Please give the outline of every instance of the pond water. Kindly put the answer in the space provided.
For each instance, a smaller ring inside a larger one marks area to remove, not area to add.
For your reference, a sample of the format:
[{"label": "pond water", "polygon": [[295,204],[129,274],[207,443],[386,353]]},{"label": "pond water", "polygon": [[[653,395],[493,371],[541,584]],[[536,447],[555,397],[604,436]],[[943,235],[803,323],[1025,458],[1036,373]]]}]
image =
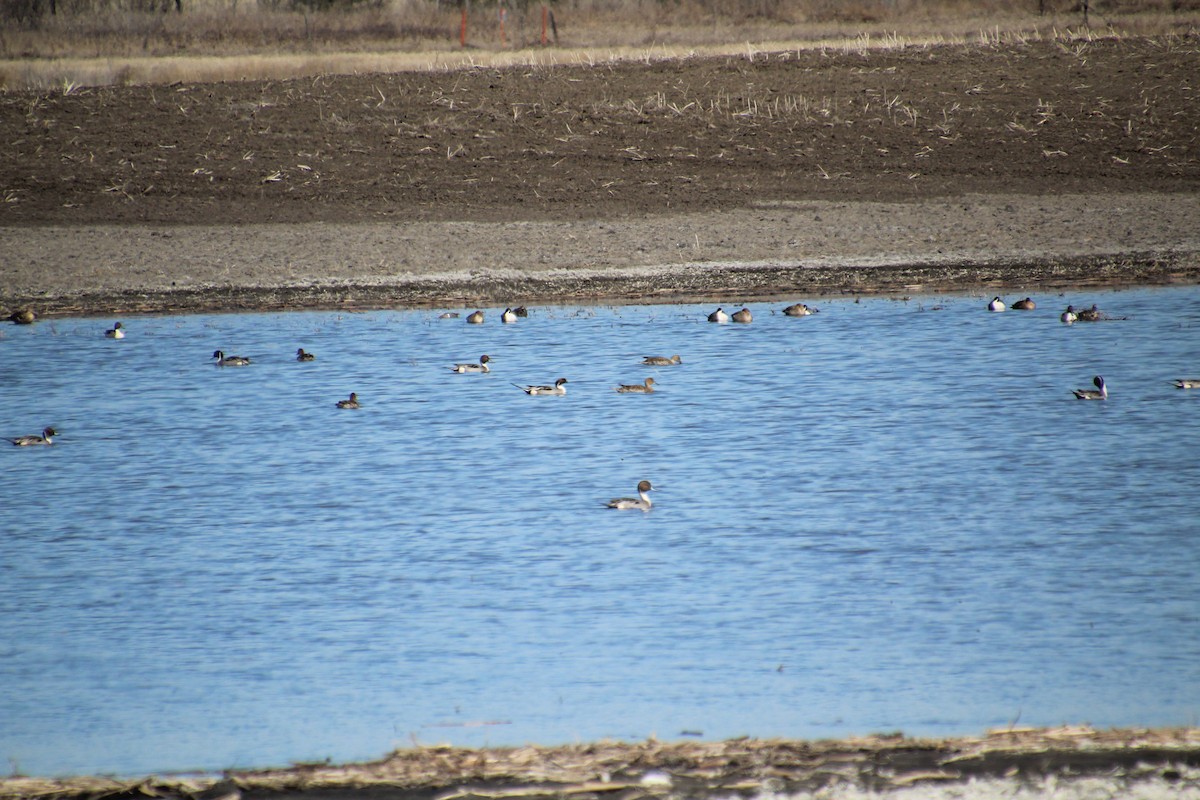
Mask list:
[{"label": "pond water", "polygon": [[[493,745],[623,738],[824,737],[897,730],[916,735],[972,734],[1008,724],[1183,725],[1200,721],[1200,390],[1176,390],[1171,379],[1200,376],[1200,287],[1040,296],[1037,311],[990,314],[979,295],[822,301],[811,318],[783,317],[784,302],[752,304],[753,324],[707,324],[708,306],[535,307],[515,325],[499,325],[497,308],[480,327],[423,310],[125,318],[125,340],[103,338],[111,319],[69,319],[2,328],[1,436],[59,430],[52,448],[0,448],[0,759],[26,774],[141,773],[372,758],[414,742]],[[650,513],[604,508],[645,477],[658,485]],[[1099,306],[1124,320],[1066,326],[1057,317],[1067,303]],[[548,383],[568,377],[567,396],[529,397],[511,384]],[[253,358],[248,368],[217,368],[208,357],[216,348]],[[1073,399],[1101,373],[1112,394],[1105,403]],[[448,365],[490,355],[490,375],[457,375]],[[656,378],[654,395],[616,394],[614,386]],[[681,366],[644,368],[640,357],[679,353]],[[334,408],[353,390],[362,409]],[[294,360],[297,346],[317,354],[310,364]]]}]

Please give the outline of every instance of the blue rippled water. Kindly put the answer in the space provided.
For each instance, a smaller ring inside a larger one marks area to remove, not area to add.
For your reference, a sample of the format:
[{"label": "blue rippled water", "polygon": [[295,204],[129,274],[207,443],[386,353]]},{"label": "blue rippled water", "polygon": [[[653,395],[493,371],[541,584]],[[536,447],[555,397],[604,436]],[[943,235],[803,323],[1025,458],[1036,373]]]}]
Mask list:
[{"label": "blue rippled water", "polygon": [[[1040,296],[1037,311],[988,314],[984,296],[827,300],[807,319],[780,315],[784,302],[752,304],[753,324],[717,326],[704,321],[712,306],[535,307],[519,323],[475,326],[428,311],[128,317],[122,342],[102,337],[112,320],[70,319],[1,328],[3,436],[54,426],[61,434],[52,448],[0,448],[0,757],[25,774],[138,773],[370,758],[415,741],[472,745],[679,736],[817,737],[894,730],[938,736],[1019,724],[1195,725],[1200,715],[1200,390],[1175,390],[1172,378],[1200,376],[1200,288],[1188,287]],[[659,486],[650,514],[602,507],[645,477]],[[1057,316],[1068,302],[1099,305],[1121,321],[1063,326]],[[545,383],[568,377],[566,397],[529,397],[510,384]],[[1101,373],[1109,383],[1108,402],[1078,402],[1071,395]],[[446,367],[490,354],[491,375],[454,375]],[[253,358],[249,368],[216,368],[208,357],[217,348]],[[653,396],[617,395],[613,386],[656,378]],[[682,366],[646,369],[640,357],[679,353]],[[360,411],[333,406],[354,390]],[[293,360],[297,346],[317,354],[312,364]]]}]

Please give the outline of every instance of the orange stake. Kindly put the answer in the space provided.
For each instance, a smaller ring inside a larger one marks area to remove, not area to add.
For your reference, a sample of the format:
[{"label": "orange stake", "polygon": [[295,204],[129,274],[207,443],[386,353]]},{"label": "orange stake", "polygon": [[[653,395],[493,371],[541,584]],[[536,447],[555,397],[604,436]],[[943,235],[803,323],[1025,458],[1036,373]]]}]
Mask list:
[{"label": "orange stake", "polygon": [[547,45],[547,17],[548,11],[546,6],[542,6],[541,44],[544,46]]}]

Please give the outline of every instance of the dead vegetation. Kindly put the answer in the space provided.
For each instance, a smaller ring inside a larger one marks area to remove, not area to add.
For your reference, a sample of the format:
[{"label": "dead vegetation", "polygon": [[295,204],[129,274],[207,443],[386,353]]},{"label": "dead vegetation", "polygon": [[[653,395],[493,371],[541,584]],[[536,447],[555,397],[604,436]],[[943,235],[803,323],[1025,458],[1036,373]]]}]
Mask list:
[{"label": "dead vegetation", "polygon": [[563,746],[474,749],[434,746],[399,750],[377,762],[350,765],[304,764],[282,769],[239,772],[196,778],[149,778],[127,781],[99,778],[42,779],[12,778],[0,780],[0,800],[95,800],[142,797],[187,800],[221,797],[374,796],[383,791],[390,797],[444,800],[567,797],[624,800],[669,797],[725,797],[794,794],[838,787],[880,792],[911,785],[960,783],[987,778],[1005,778],[1018,784],[1102,774],[1122,785],[1153,779],[1183,789],[1200,787],[1200,729],[1096,730],[1084,726],[1054,729],[1018,729],[994,732],[982,737],[941,740],[910,739],[897,734],[833,741],[799,741],[740,739],[721,742],[601,742]]}]

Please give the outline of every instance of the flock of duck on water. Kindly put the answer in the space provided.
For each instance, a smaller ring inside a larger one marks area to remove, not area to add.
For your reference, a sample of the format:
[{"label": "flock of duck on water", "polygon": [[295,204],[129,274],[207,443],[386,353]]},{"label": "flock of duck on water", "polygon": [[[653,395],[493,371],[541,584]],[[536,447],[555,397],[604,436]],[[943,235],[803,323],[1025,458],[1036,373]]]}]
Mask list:
[{"label": "flock of duck on water", "polygon": [[[610,508],[649,511],[653,504],[648,493],[654,488],[649,480],[641,480],[637,485],[637,498],[614,498],[605,504]],[[1060,316],[1061,323],[1092,322],[1125,318],[1108,316],[1094,304],[1088,309],[1078,309],[1069,304]],[[751,311],[745,307],[731,314],[719,307],[707,316],[708,322],[718,324],[734,323],[749,324],[754,319]],[[58,432],[52,427],[45,427],[40,435],[34,434],[5,439],[14,445],[22,447],[51,445]],[[560,377],[552,385],[512,385],[530,395],[562,396],[566,394],[567,377]],[[1094,389],[1072,389],[1076,398],[1083,400],[1107,400],[1108,392],[1104,378],[1098,375],[1093,378]],[[490,358],[485,354],[476,362],[457,363],[449,368],[457,374],[488,373]],[[212,356],[217,367],[234,367],[251,365],[250,357],[226,354],[221,350],[215,350]],[[642,384],[623,384],[615,387],[617,393],[653,394],[654,379],[648,376]],[[681,365],[681,355],[668,356],[645,356],[642,365],[662,367]],[[796,317],[809,316],[820,311],[801,302],[783,308],[783,315]],[[502,323],[510,324],[529,314],[525,307],[505,308],[500,317]],[[31,310],[25,309],[11,314],[8,319],[16,324],[32,324],[37,317]],[[1011,303],[1011,310],[1034,311],[1037,304],[1029,296]],[[336,407],[342,409],[361,409],[357,394],[352,391],[347,399],[337,401]],[[988,312],[1000,313],[1010,308],[998,295],[987,304]],[[121,322],[116,322],[112,328],[105,331],[105,338],[124,339],[126,334]],[[1181,389],[1200,388],[1200,378],[1175,380],[1174,385]],[[484,324],[485,312],[478,309],[467,316],[466,322],[470,324]],[[315,360],[315,355],[298,348],[295,361],[310,362]],[[459,318],[457,311],[440,314],[441,319]]]}]

